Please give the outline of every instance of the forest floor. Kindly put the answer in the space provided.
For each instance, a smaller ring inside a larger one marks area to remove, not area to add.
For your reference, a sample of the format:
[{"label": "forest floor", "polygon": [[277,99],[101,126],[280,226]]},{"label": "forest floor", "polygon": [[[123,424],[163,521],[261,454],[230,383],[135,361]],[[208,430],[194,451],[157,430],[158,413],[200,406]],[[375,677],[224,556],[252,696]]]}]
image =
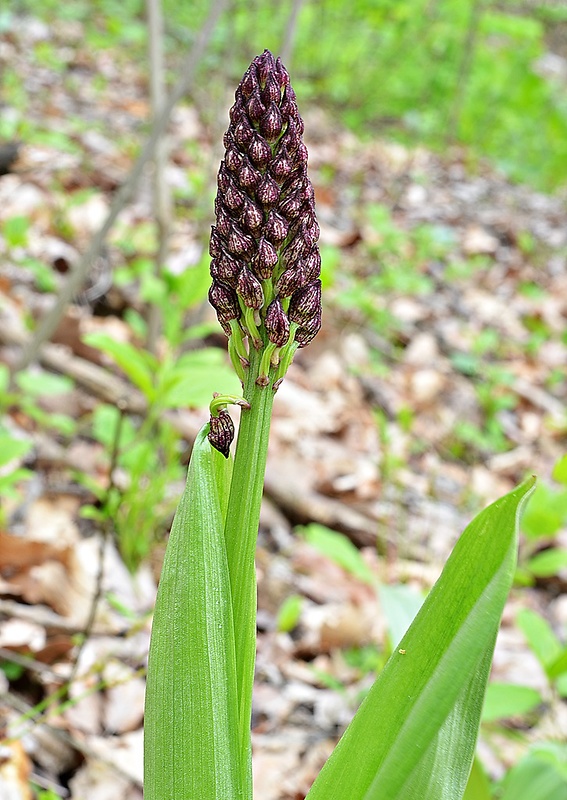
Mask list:
[{"label": "forest floor", "polygon": [[[297,526],[321,526],[344,533],[357,545],[382,586],[403,584],[422,594],[431,587],[460,532],[477,511],[534,473],[544,487],[526,523],[520,558],[523,581],[511,594],[496,649],[492,679],[535,688],[543,698],[537,714],[483,729],[480,752],[489,774],[498,778],[532,740],[567,737],[567,706],[551,691],[541,666],[515,621],[521,608],[538,610],[556,631],[567,632],[567,566],[546,577],[530,572],[530,558],[551,545],[567,548],[567,528],[551,476],[567,445],[567,211],[564,200],[509,183],[497,170],[456,149],[441,155],[379,140],[364,141],[338,127],[321,109],[307,109],[304,118],[321,230],[325,307],[323,332],[295,361],[276,397],[258,551],[259,627],[253,734],[256,791],[259,800],[296,800],[304,796],[387,653],[387,611],[376,590],[298,533]],[[147,313],[136,268],[154,252],[150,178],[124,209],[83,290],[15,393],[4,386],[2,436],[27,443],[2,470],[3,479],[22,467],[30,472],[2,502],[0,545],[0,712],[8,739],[0,761],[0,784],[31,798],[29,782],[74,800],[141,799],[144,674],[162,544],[132,574],[103,521],[81,517],[81,507],[96,505],[106,486],[132,480],[125,470],[112,470],[108,447],[91,430],[98,406],[122,402],[135,429],[144,417],[146,400],[108,356],[83,340],[92,331],[141,347],[134,321]],[[19,74],[30,127],[43,133],[24,143],[8,174],[1,176],[0,364],[15,365],[32,322],[46,312],[69,270],[105,218],[114,192],[127,176],[150,114],[144,70],[120,56],[84,49],[80,24],[28,22],[0,36],[0,62]],[[230,93],[218,103],[215,117],[198,92],[192,105],[179,104],[167,132],[170,155],[167,178],[178,204],[167,266],[177,277],[206,267],[206,239]],[[169,419],[186,450],[208,414],[205,407],[171,409]],[[47,41],[56,63],[30,64],[29,54]],[[283,602],[301,596],[289,626],[280,619]],[[168,488],[171,508],[183,487],[178,475]],[[201,304],[194,322],[211,323],[213,311]],[[103,554],[102,591],[89,624]],[[222,352],[224,337],[208,333],[205,341]],[[49,383],[54,374],[73,378],[67,383]],[[18,113],[15,99],[2,113]]]}]

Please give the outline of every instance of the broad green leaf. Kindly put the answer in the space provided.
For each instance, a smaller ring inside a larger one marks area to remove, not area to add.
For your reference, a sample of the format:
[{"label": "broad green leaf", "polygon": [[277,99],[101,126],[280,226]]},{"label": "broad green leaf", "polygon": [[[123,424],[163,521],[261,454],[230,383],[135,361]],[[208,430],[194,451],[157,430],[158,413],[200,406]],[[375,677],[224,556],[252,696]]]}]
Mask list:
[{"label": "broad green leaf", "polygon": [[32,449],[33,443],[28,440],[17,439],[7,434],[0,433],[0,467],[7,465],[13,460],[24,456]]},{"label": "broad green leaf", "polygon": [[300,617],[303,604],[303,597],[295,594],[287,597],[280,607],[277,617],[277,630],[283,632],[291,632],[296,626]]},{"label": "broad green leaf", "polygon": [[519,513],[534,485],[533,478],[483,511],[466,529],[457,543],[438,581],[429,594],[415,620],[381,673],[308,795],[309,800],[414,800],[458,800],[464,793],[474,753],[484,695],[496,636],[504,604],[511,585],[516,565]]},{"label": "broad green leaf", "polygon": [[213,800],[241,798],[242,777],[240,767],[234,638],[229,577],[223,529],[223,514],[226,510],[232,463],[211,447],[207,439],[208,425],[198,435],[193,448],[186,486],[175,517],[164,561],[154,615],[148,667],[145,715],[145,799],[150,800]]},{"label": "broad green leaf", "polygon": [[554,466],[552,474],[553,479],[559,483],[567,486],[567,454],[559,459]]},{"label": "broad green leaf", "polygon": [[564,489],[558,491],[540,482],[537,487],[527,510],[522,519],[522,529],[528,536],[533,538],[553,536],[559,531],[567,517],[567,493]]},{"label": "broad green leaf", "polygon": [[536,708],[542,701],[540,693],[531,687],[504,683],[493,682],[488,685],[481,719],[486,722],[524,714]]},{"label": "broad green leaf", "polygon": [[16,378],[16,382],[21,389],[33,397],[53,396],[54,395],[63,394],[72,390],[74,386],[73,380],[65,376],[42,371],[40,372],[23,372],[18,374]]},{"label": "broad green leaf", "polygon": [[561,655],[563,649],[560,643],[548,622],[540,615],[530,609],[523,609],[518,613],[516,621],[519,627],[525,636],[530,647],[542,665],[545,669]]},{"label": "broad green leaf", "polygon": [[567,567],[567,548],[550,548],[539,553],[529,560],[527,567],[536,577],[547,577],[555,575],[562,569]]},{"label": "broad green leaf", "polygon": [[364,560],[360,551],[346,536],[317,523],[312,523],[306,526],[297,528],[307,542],[321,553],[363,582],[375,586],[376,579],[368,565]]},{"label": "broad green leaf", "polygon": [[546,669],[547,674],[550,679],[555,679],[563,675],[567,674],[567,648],[564,648],[560,654],[552,661],[548,665]]},{"label": "broad green leaf", "polygon": [[126,342],[120,342],[101,332],[94,332],[83,336],[84,343],[101,350],[111,356],[116,363],[128,377],[142,392],[148,401],[152,402],[155,396],[154,375],[158,367],[157,361],[153,355],[141,350]]},{"label": "broad green leaf", "polygon": [[394,647],[400,642],[423,603],[423,597],[413,588],[404,584],[394,585],[382,584],[379,588],[379,594],[381,605],[386,621],[391,646]]},{"label": "broad green leaf", "polygon": [[559,743],[547,743],[536,748],[517,764],[510,769],[503,782],[504,790],[499,796],[499,800],[565,800],[567,796],[567,747]]},{"label": "broad green leaf", "polygon": [[241,387],[233,369],[229,367],[225,353],[218,348],[205,348],[185,353],[168,372],[165,385],[160,385],[159,399],[162,406],[168,408],[189,407],[200,407],[208,405],[214,391],[222,387],[223,393],[241,394]]}]

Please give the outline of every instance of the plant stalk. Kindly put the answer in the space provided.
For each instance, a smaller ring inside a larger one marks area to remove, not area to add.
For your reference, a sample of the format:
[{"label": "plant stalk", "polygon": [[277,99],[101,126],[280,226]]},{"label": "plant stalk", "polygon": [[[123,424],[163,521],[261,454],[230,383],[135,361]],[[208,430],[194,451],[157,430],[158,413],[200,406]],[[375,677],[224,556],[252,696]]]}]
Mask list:
[{"label": "plant stalk", "polygon": [[[250,409],[242,411],[234,461],[232,480],[225,525],[225,535],[231,587],[235,636],[237,682],[239,702],[240,737],[242,764],[251,765],[251,751],[250,728],[256,640],[256,590],[255,553],[267,455],[270,424],[274,395],[271,385],[273,377],[268,386],[261,387],[255,383],[259,373],[262,351],[251,347],[250,360],[243,396],[250,404]],[[248,788],[251,796],[251,771]]]}]

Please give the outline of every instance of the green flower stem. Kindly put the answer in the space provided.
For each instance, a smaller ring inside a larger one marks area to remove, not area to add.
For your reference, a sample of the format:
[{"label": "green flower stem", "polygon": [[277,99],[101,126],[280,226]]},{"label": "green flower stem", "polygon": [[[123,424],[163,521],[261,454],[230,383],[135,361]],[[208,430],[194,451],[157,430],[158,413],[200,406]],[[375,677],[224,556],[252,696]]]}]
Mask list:
[{"label": "green flower stem", "polygon": [[235,456],[233,473],[225,525],[225,536],[231,587],[235,638],[237,685],[239,704],[240,739],[242,763],[250,765],[249,785],[243,795],[245,799],[252,797],[251,774],[251,751],[250,728],[256,640],[256,591],[255,552],[267,454],[270,424],[274,393],[271,386],[260,386],[255,382],[259,375],[262,351],[250,347],[250,361],[243,395],[250,404],[250,410],[242,410]]}]

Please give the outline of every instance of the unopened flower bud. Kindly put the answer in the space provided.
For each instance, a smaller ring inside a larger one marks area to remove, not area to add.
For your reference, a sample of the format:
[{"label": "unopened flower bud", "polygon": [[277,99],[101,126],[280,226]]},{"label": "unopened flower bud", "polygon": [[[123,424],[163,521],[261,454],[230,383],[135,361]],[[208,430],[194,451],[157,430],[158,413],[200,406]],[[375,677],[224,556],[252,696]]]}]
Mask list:
[{"label": "unopened flower bud", "polygon": [[258,135],[251,138],[248,151],[251,162],[257,167],[261,169],[266,167],[271,158],[272,154],[270,146],[265,140]]},{"label": "unopened flower bud", "polygon": [[276,248],[268,240],[263,237],[259,241],[257,250],[253,260],[253,265],[255,273],[261,280],[267,280],[271,278],[273,270],[278,261],[278,254]]},{"label": "unopened flower bud", "polygon": [[235,292],[227,286],[222,283],[215,280],[211,286],[209,293],[209,301],[216,311],[220,321],[226,323],[233,319],[237,319],[240,314],[240,310],[237,298]]},{"label": "unopened flower bud", "polygon": [[288,317],[285,313],[280,300],[277,298],[270,303],[266,313],[265,324],[267,334],[270,341],[279,347],[283,347],[288,342],[290,331],[290,325]]},{"label": "unopened flower bud", "polygon": [[244,227],[252,233],[259,231],[264,221],[264,215],[261,209],[252,201],[248,198],[245,198],[244,207],[241,213],[241,220]]},{"label": "unopened flower bud", "polygon": [[259,121],[260,123],[260,132],[265,137],[268,142],[275,142],[282,133],[282,115],[276,103],[272,101],[268,108]]},{"label": "unopened flower bud", "polygon": [[280,245],[287,237],[289,229],[289,225],[286,219],[279,214],[275,210],[271,210],[265,223],[264,232],[266,237],[276,246]]},{"label": "unopened flower bud", "polygon": [[259,309],[262,307],[264,300],[263,291],[260,283],[258,279],[246,266],[240,273],[237,283],[237,293],[241,296],[244,303],[248,308]]},{"label": "unopened flower bud", "polygon": [[308,321],[317,315],[321,308],[321,280],[316,280],[299,289],[292,295],[288,311],[289,320],[302,326],[306,325]]},{"label": "unopened flower bud", "polygon": [[301,349],[302,348],[309,344],[320,330],[322,321],[320,310],[319,313],[309,321],[306,325],[301,327],[296,331],[294,339]]},{"label": "unopened flower bud", "polygon": [[234,438],[235,431],[233,422],[228,411],[224,409],[218,412],[218,416],[211,415],[210,420],[210,427],[208,435],[208,439],[212,447],[219,451],[227,459],[230,453],[230,446]]},{"label": "unopened flower bud", "polygon": [[212,259],[210,271],[213,278],[222,282],[231,287],[235,287],[239,275],[243,268],[243,262],[228,253],[226,249],[219,256]]},{"label": "unopened flower bud", "polygon": [[233,255],[250,257],[254,250],[254,239],[239,229],[234,222],[234,224],[228,236],[228,249]]},{"label": "unopened flower bud", "polygon": [[259,201],[265,206],[274,206],[278,201],[280,194],[280,189],[276,182],[267,174],[266,174],[261,184],[256,188],[256,195]]},{"label": "unopened flower bud", "polygon": [[238,174],[239,183],[242,189],[249,190],[254,189],[258,186],[262,179],[262,174],[254,168],[247,157],[244,157],[242,166]]},{"label": "unopened flower bud", "polygon": [[258,56],[253,60],[253,64],[256,66],[258,79],[261,89],[265,86],[268,78],[276,69],[276,62],[271,52],[267,50],[265,50],[262,55]]}]

